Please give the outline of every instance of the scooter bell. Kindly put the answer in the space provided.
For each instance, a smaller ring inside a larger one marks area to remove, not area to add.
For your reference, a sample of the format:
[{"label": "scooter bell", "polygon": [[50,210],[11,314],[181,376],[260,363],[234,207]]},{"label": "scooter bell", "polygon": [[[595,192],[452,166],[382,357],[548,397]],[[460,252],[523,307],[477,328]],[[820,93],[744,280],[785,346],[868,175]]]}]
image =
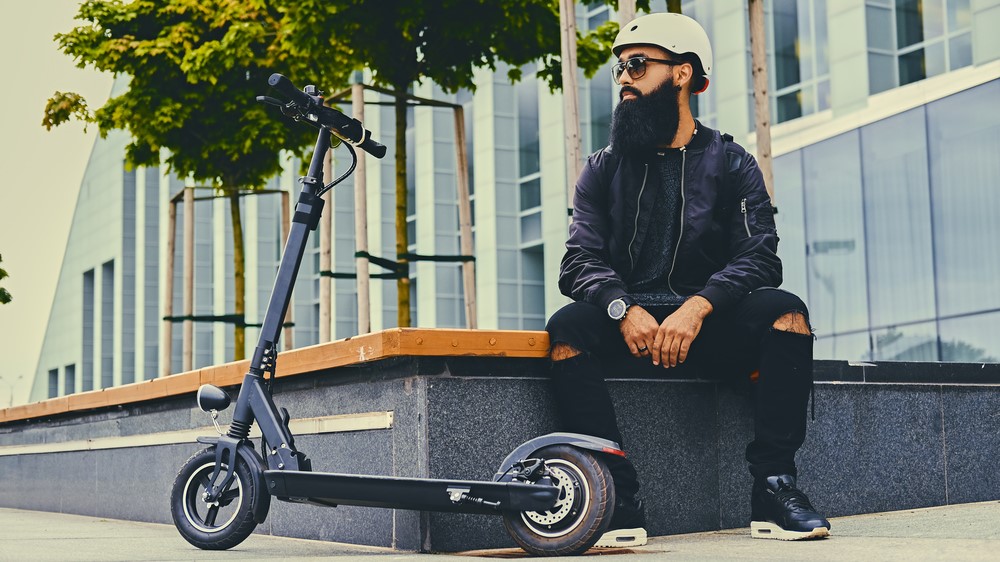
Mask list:
[{"label": "scooter bell", "polygon": [[231,398],[227,393],[218,387],[210,384],[204,384],[198,389],[196,397],[197,403],[200,409],[206,412],[217,411],[223,411],[231,404]]}]

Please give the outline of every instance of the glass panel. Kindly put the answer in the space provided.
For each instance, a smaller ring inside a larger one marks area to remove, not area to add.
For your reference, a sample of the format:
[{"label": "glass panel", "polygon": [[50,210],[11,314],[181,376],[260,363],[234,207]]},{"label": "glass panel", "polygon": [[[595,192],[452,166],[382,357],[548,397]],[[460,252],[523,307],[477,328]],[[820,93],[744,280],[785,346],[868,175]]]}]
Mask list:
[{"label": "glass panel", "polygon": [[830,80],[823,80],[817,84],[817,94],[816,99],[817,107],[817,111],[822,111],[830,108]]},{"label": "glass panel", "polygon": [[1000,98],[1000,79],[990,82],[927,105],[928,149],[932,195],[931,205],[935,243],[935,265],[938,277],[939,314],[943,316],[1000,308],[1000,292],[995,289],[1000,275],[1000,193],[996,182],[1000,175],[1000,161],[995,157],[1000,151],[1000,112],[996,111],[996,100]]},{"label": "glass panel", "polygon": [[805,184],[806,236],[808,256],[809,299],[814,327],[823,335],[844,331],[868,328],[868,313],[861,180],[858,134],[854,131],[802,149]]},{"label": "glass panel", "polygon": [[796,41],[797,52],[799,57],[800,81],[805,81],[812,80],[815,76],[815,68],[814,61],[816,57],[816,40],[813,34],[813,27],[810,18],[810,9],[808,0],[799,0],[798,19],[798,37]]},{"label": "glass panel", "polygon": [[995,363],[1000,362],[1000,342],[995,335],[1000,327],[1000,312],[941,321],[940,323],[941,353],[941,361],[964,362],[984,362]]},{"label": "glass panel", "polygon": [[794,91],[777,97],[777,117],[776,121],[778,123],[801,117],[803,113],[801,99],[801,91]]},{"label": "glass panel", "polygon": [[516,84],[518,107],[518,119],[519,163],[519,176],[524,176],[539,171],[539,134],[538,111],[538,82],[530,77],[526,77]]},{"label": "glass panel", "polygon": [[971,27],[971,13],[969,0],[947,0],[948,24],[948,31],[952,32]]},{"label": "glass panel", "polygon": [[540,179],[537,178],[520,183],[520,209],[522,211],[540,206],[541,202],[540,185]]},{"label": "glass panel", "polygon": [[[613,108],[613,85],[607,81],[596,79],[590,82],[590,152],[595,152],[605,147],[608,143],[611,116]],[[696,96],[691,99],[693,103]]]},{"label": "glass panel", "polygon": [[930,45],[925,48],[926,60],[925,58],[926,70],[927,77],[940,75],[946,71],[945,44],[944,40]]},{"label": "glass panel", "polygon": [[868,45],[869,48],[886,50],[889,51],[893,50],[893,42],[891,12],[890,10],[876,7],[870,5],[866,7],[866,21]]},{"label": "glass panel", "polygon": [[544,286],[536,284],[526,284],[523,288],[524,299],[522,303],[523,309],[523,314],[528,315],[537,315],[544,314],[545,309],[544,304]]},{"label": "glass panel", "polygon": [[775,70],[775,89],[779,89],[801,82],[798,46],[799,33],[798,24],[798,12],[796,0],[773,0],[773,13],[772,17],[773,23]]},{"label": "glass panel", "polygon": [[593,30],[608,20],[608,10],[603,10],[592,16],[588,19],[588,23],[589,29]]},{"label": "glass panel", "polygon": [[944,8],[942,3],[946,0],[922,0],[921,10],[924,39],[929,40],[941,37],[944,33],[945,19]]},{"label": "glass panel", "polygon": [[523,250],[522,255],[522,276],[525,281],[544,281],[544,269],[543,254],[540,247]]},{"label": "glass panel", "polygon": [[863,168],[865,224],[871,323],[877,327],[920,320],[929,320],[935,318],[933,251],[930,218],[930,203],[924,111],[920,108],[865,126],[861,131]]},{"label": "glass panel", "polygon": [[48,398],[54,398],[58,396],[59,377],[59,373],[58,369],[51,369],[48,373],[49,380],[48,389]]},{"label": "glass panel", "polygon": [[852,361],[866,361],[871,360],[871,346],[869,336],[867,332],[836,336],[821,337],[815,342],[814,355],[816,359],[836,359]]},{"label": "glass panel", "polygon": [[64,372],[64,394],[67,395],[75,393],[75,365],[66,365]]},{"label": "glass panel", "polygon": [[897,47],[902,48],[922,42],[924,39],[924,28],[922,24],[922,0],[896,0],[896,15]]},{"label": "glass panel", "polygon": [[828,38],[826,0],[814,0],[813,5],[813,18],[816,34],[814,39],[816,58],[816,74],[818,78],[826,75],[829,71]]},{"label": "glass panel", "polygon": [[868,58],[869,90],[872,95],[895,87],[896,83],[895,58],[890,55],[885,55],[869,53]]},{"label": "glass panel", "polygon": [[958,36],[950,40],[949,51],[949,69],[953,70],[967,66],[972,65],[972,57],[971,34],[967,33]]},{"label": "glass panel", "polygon": [[883,361],[938,361],[938,348],[937,327],[935,321],[918,324],[872,331],[872,343],[873,347],[872,360]]},{"label": "glass panel", "polygon": [[899,84],[903,85],[924,79],[927,75],[926,70],[924,52],[922,48],[899,56],[898,62],[899,70]]},{"label": "glass panel", "polygon": [[521,222],[521,242],[525,243],[541,239],[541,214],[539,212],[522,217]]}]

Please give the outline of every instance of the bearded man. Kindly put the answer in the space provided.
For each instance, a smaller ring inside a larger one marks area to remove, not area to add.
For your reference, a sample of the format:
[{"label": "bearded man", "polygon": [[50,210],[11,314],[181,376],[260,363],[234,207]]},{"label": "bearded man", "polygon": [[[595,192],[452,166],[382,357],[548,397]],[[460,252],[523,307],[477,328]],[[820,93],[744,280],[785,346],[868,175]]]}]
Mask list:
[{"label": "bearded man", "polygon": [[[755,408],[753,440],[745,450],[753,482],[751,493],[751,537],[790,540],[828,536],[831,523],[817,513],[796,483],[795,454],[805,439],[807,405],[812,385],[813,339],[806,305],[796,296],[777,287],[782,281],[773,210],[756,160],[728,137],[692,118],[690,96],[705,91],[712,66],[712,50],[706,33],[696,21],[680,14],[658,13],[640,17],[621,28],[612,50],[619,60],[611,70],[620,89],[620,102],[614,110],[608,147],[590,156],[576,185],[570,234],[560,269],[559,287],[574,302],[557,311],[547,323],[557,412],[566,431],[592,435],[623,443],[605,378],[625,373],[686,372],[739,381],[749,386]],[[638,546],[646,543],[645,517],[636,470],[627,459],[606,456],[614,481],[616,501],[610,529],[596,546]]]}]

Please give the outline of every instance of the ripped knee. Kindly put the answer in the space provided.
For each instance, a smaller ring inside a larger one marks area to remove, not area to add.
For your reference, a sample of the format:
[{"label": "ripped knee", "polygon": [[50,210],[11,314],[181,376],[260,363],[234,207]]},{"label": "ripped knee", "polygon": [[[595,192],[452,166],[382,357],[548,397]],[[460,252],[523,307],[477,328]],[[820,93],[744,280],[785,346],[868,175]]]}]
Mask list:
[{"label": "ripped knee", "polygon": [[552,361],[560,361],[574,357],[580,354],[581,352],[568,344],[562,343],[557,343],[550,349],[550,357]]},{"label": "ripped knee", "polygon": [[807,319],[804,313],[797,311],[793,311],[784,314],[777,319],[773,324],[773,328],[782,331],[808,335],[812,333]]}]

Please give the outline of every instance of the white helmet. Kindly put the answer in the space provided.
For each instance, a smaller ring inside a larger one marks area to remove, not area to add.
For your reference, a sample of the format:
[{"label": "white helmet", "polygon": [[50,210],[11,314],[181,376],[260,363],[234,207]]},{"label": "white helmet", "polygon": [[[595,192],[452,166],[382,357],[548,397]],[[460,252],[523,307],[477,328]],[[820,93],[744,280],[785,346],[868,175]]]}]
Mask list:
[{"label": "white helmet", "polygon": [[616,38],[612,49],[615,56],[619,56],[622,50],[630,46],[643,44],[656,46],[675,54],[682,55],[689,53],[696,57],[706,78],[704,87],[707,87],[707,78],[711,73],[713,62],[711,45],[707,34],[698,22],[687,16],[675,13],[654,13],[641,16],[622,26]]}]

